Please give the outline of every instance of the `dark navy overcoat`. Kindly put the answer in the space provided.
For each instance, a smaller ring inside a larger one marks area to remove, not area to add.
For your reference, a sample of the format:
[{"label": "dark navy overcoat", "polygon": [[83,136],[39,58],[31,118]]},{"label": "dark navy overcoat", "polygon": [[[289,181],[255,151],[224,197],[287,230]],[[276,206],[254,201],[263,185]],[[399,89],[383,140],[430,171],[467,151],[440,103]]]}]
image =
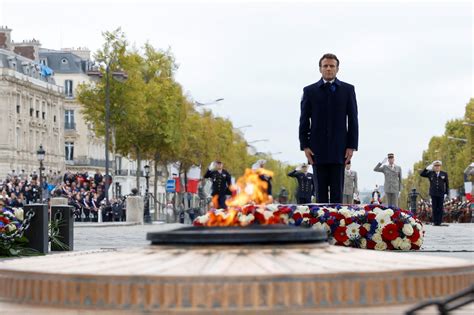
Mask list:
[{"label": "dark navy overcoat", "polygon": [[302,150],[309,146],[314,154],[314,160],[316,164],[344,164],[346,148],[358,149],[358,112],[355,91],[353,85],[341,81],[336,78],[332,84],[328,83],[324,83],[322,79],[315,83],[305,87],[303,90],[303,96],[301,102],[301,110],[299,130],[300,149]]}]

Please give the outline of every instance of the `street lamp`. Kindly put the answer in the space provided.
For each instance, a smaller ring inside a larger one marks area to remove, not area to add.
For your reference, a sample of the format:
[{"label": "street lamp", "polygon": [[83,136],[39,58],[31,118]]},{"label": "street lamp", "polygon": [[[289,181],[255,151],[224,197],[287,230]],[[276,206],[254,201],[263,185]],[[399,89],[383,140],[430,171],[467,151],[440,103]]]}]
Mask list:
[{"label": "street lamp", "polygon": [[242,126],[236,127],[233,129],[240,129],[254,127],[251,125],[246,125]]},{"label": "street lamp", "polygon": [[[109,188],[113,178],[109,175],[109,142],[110,134],[109,136],[110,122],[110,74],[116,80],[120,82],[124,82],[128,77],[126,73],[122,71],[111,71],[111,65],[114,63],[118,63],[117,59],[111,57],[106,60],[102,60],[105,65],[106,84],[105,89],[105,97],[106,95],[105,104],[105,178],[106,178],[105,185],[105,195],[106,203],[109,204]],[[97,70],[96,70],[86,72],[91,77],[96,78],[96,80],[100,80],[104,74]]]},{"label": "street lamp", "polygon": [[147,223],[152,223],[151,219],[149,201],[149,179],[150,167],[149,165],[145,165],[144,167],[146,183],[145,199],[144,206],[144,222]]},{"label": "street lamp", "polygon": [[249,144],[260,142],[267,142],[270,140],[268,139],[257,139],[259,140],[255,140],[247,142]]},{"label": "street lamp", "polygon": [[195,101],[194,103],[196,107],[212,105],[217,104],[219,102],[224,100],[224,98],[219,98],[213,101],[203,103],[201,102]]},{"label": "street lamp", "polygon": [[454,140],[464,142],[468,142],[468,140],[463,138],[458,138],[450,136],[446,137],[451,140]]},{"label": "street lamp", "polygon": [[37,156],[39,163],[40,161],[39,176],[39,190],[40,202],[42,202],[42,196],[43,192],[42,187],[43,186],[42,179],[42,171],[44,170],[43,165],[43,160],[44,162],[46,152],[45,151],[43,148],[43,147],[40,143],[40,146],[38,150],[37,151]]}]

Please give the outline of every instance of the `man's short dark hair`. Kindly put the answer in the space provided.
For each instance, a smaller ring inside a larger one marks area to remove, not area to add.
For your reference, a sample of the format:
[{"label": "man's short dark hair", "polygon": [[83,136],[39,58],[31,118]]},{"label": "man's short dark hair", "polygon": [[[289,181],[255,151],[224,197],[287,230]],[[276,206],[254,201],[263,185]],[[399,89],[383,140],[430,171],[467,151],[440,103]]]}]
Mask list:
[{"label": "man's short dark hair", "polygon": [[336,60],[337,64],[337,67],[339,67],[339,61],[336,55],[330,53],[326,53],[328,54],[325,54],[320,58],[319,63],[319,67],[323,66],[322,65],[322,60],[325,59],[331,59]]}]

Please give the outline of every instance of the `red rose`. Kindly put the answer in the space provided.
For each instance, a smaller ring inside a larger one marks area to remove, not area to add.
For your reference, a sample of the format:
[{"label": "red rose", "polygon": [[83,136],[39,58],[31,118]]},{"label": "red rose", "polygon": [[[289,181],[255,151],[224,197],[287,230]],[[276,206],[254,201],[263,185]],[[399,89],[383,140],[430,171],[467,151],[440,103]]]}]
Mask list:
[{"label": "red rose", "polygon": [[299,213],[294,213],[292,217],[295,221],[300,220],[298,219],[302,219],[302,217],[300,213],[298,212]]},{"label": "red rose", "polygon": [[396,224],[390,223],[391,224],[387,224],[382,230],[382,239],[390,241],[395,239],[399,236],[398,229],[398,228]]},{"label": "red rose", "polygon": [[328,219],[327,222],[328,225],[330,226],[334,224],[335,223],[334,219]]},{"label": "red rose", "polygon": [[364,237],[365,237],[368,231],[362,226],[359,228],[359,234]]},{"label": "red rose", "polygon": [[411,245],[411,249],[414,250],[418,250],[421,248],[417,245],[412,243]]},{"label": "red rose", "polygon": [[318,222],[319,222],[319,219],[317,218],[310,218],[310,224],[313,225]]},{"label": "red rose", "polygon": [[369,221],[371,221],[375,220],[376,214],[371,212],[371,213],[368,214],[367,217]]},{"label": "red rose", "polygon": [[402,230],[404,225],[405,224],[401,221],[398,221],[396,224],[399,230]]},{"label": "red rose", "polygon": [[312,216],[311,215],[310,213],[304,213],[302,217],[304,218],[308,218]]},{"label": "red rose", "polygon": [[341,213],[336,213],[336,214],[335,218],[339,221],[344,219],[345,218],[344,215],[340,214]]},{"label": "red rose", "polygon": [[401,212],[399,211],[398,211],[394,212],[394,213],[391,217],[392,220],[398,219],[400,215]]},{"label": "red rose", "polygon": [[376,244],[377,243],[371,240],[367,240],[367,249],[374,249]]},{"label": "red rose", "polygon": [[410,241],[415,242],[420,238],[420,233],[418,229],[416,228],[414,228],[413,231],[414,231],[412,235],[411,236],[407,236],[408,239],[410,239]]},{"label": "red rose", "polygon": [[385,242],[387,246],[388,251],[389,250],[393,250],[394,248],[394,247],[390,241],[386,242]]},{"label": "red rose", "polygon": [[335,238],[337,242],[343,243],[348,240],[348,237],[346,233],[346,227],[342,227],[341,226],[337,227],[334,233],[334,238]]},{"label": "red rose", "polygon": [[346,226],[351,224],[352,222],[353,224],[353,219],[351,218],[346,218],[344,219]]}]

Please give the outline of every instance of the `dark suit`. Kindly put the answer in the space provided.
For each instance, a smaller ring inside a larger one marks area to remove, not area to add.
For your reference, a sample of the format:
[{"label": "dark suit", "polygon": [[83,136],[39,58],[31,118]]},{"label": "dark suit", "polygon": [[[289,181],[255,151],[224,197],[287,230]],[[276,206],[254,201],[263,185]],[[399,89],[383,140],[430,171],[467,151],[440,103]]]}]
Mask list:
[{"label": "dark suit", "polygon": [[317,195],[318,202],[323,203],[329,202],[328,193],[329,186],[331,194],[330,203],[341,203],[344,177],[345,152],[347,148],[358,150],[358,122],[357,105],[354,86],[341,81],[336,78],[332,84],[325,84],[322,79],[315,83],[304,88],[301,103],[301,112],[299,130],[300,149],[310,148],[314,154],[313,159],[316,165]]},{"label": "dark suit", "polygon": [[314,195],[313,173],[305,173],[294,170],[290,172],[289,171],[288,176],[296,178],[298,182],[297,196],[297,200],[298,204],[302,204],[311,203],[311,196]]},{"label": "dark suit", "polygon": [[443,211],[443,207],[444,195],[449,193],[449,184],[448,175],[445,171],[440,171],[438,176],[435,171],[430,171],[425,168],[420,174],[421,176],[429,179],[430,183],[430,189],[429,193],[431,197],[432,203],[433,224],[438,225],[442,224]]},{"label": "dark suit", "polygon": [[209,170],[205,173],[204,178],[210,178],[212,181],[212,190],[211,194],[213,197],[217,195],[218,197],[218,206],[221,210],[226,208],[225,202],[226,196],[231,194],[229,188],[231,184],[231,176],[225,169],[220,172],[217,170]]}]

